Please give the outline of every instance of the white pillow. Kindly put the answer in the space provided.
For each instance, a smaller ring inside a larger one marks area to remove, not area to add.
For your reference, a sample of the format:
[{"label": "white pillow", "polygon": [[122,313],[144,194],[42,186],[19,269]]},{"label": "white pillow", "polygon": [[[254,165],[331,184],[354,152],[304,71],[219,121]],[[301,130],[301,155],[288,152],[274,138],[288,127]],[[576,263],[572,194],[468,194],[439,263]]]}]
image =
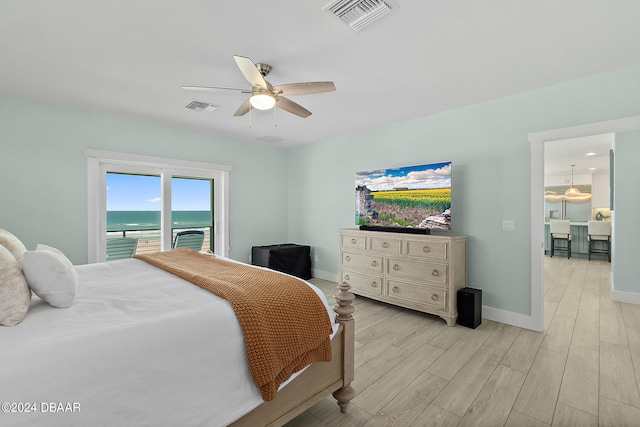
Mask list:
[{"label": "white pillow", "polygon": [[36,251],[44,251],[53,253],[58,255],[64,259],[69,265],[73,265],[72,264],[64,254],[64,253],[56,248],[47,245],[41,244],[37,244],[36,249]]},{"label": "white pillow", "polygon": [[26,315],[29,308],[31,297],[31,292],[15,258],[9,250],[0,244],[0,325],[9,326],[14,326],[21,322]]},{"label": "white pillow", "polygon": [[78,287],[78,280],[77,273],[72,264],[64,254],[57,249],[44,245],[39,244],[35,251],[28,251],[24,254],[22,266],[24,275],[31,290],[42,299],[54,307],[65,308],[71,306],[75,299]]},{"label": "white pillow", "polygon": [[24,254],[27,250],[24,244],[14,235],[8,231],[0,228],[0,245],[4,246],[11,253],[15,259],[20,264],[21,261]]}]

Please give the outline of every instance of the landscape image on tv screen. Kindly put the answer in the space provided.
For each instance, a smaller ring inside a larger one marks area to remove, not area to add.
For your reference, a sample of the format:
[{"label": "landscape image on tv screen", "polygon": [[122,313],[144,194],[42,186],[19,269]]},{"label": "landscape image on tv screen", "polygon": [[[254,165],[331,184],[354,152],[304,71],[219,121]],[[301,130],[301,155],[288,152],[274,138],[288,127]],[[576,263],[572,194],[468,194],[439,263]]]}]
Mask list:
[{"label": "landscape image on tv screen", "polygon": [[439,163],[360,172],[356,173],[356,225],[368,226],[440,229],[451,230],[451,162]]}]

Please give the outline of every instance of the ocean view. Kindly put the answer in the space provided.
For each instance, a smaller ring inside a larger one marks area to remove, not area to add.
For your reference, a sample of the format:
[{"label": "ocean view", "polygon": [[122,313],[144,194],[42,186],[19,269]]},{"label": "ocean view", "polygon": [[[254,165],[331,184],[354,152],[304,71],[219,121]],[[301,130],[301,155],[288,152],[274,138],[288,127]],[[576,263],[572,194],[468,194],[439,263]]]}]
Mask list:
[{"label": "ocean view", "polygon": [[[160,230],[160,211],[107,211],[107,231],[111,232],[116,231],[145,230]],[[174,228],[206,227],[211,225],[211,211],[172,211],[172,223]]]},{"label": "ocean view", "polygon": [[[107,211],[107,238],[132,237],[138,239],[136,254],[156,252],[160,250],[160,211]],[[205,231],[204,249],[213,249],[211,238],[211,211],[172,211],[172,226],[174,233],[187,229],[199,229]]]}]

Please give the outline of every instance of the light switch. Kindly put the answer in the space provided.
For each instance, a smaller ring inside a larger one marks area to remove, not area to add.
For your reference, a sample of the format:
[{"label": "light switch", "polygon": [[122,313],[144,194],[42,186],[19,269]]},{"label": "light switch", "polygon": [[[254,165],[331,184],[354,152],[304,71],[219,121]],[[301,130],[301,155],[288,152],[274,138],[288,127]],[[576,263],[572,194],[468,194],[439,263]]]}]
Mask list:
[{"label": "light switch", "polygon": [[503,220],[502,223],[502,230],[505,231],[514,231],[515,229],[515,225],[513,220]]}]

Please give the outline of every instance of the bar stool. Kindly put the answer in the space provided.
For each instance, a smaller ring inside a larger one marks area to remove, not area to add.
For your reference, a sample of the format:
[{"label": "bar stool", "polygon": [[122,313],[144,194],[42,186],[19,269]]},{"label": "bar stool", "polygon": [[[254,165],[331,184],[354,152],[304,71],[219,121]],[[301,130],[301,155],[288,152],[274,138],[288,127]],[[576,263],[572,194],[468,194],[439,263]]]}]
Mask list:
[{"label": "bar stool", "polygon": [[[611,222],[607,221],[588,221],[588,232],[589,254],[588,256],[590,261],[592,253],[601,254],[606,254],[609,262],[611,262],[611,243],[610,239],[611,235]],[[600,247],[596,247],[600,241],[602,246],[605,248]]]},{"label": "bar stool", "polygon": [[[551,256],[552,258],[556,250],[566,250],[568,253],[567,259],[571,257],[571,242],[572,238],[570,230],[570,220],[550,220],[551,246]],[[566,246],[563,244],[558,246],[556,242],[566,242]]]}]

